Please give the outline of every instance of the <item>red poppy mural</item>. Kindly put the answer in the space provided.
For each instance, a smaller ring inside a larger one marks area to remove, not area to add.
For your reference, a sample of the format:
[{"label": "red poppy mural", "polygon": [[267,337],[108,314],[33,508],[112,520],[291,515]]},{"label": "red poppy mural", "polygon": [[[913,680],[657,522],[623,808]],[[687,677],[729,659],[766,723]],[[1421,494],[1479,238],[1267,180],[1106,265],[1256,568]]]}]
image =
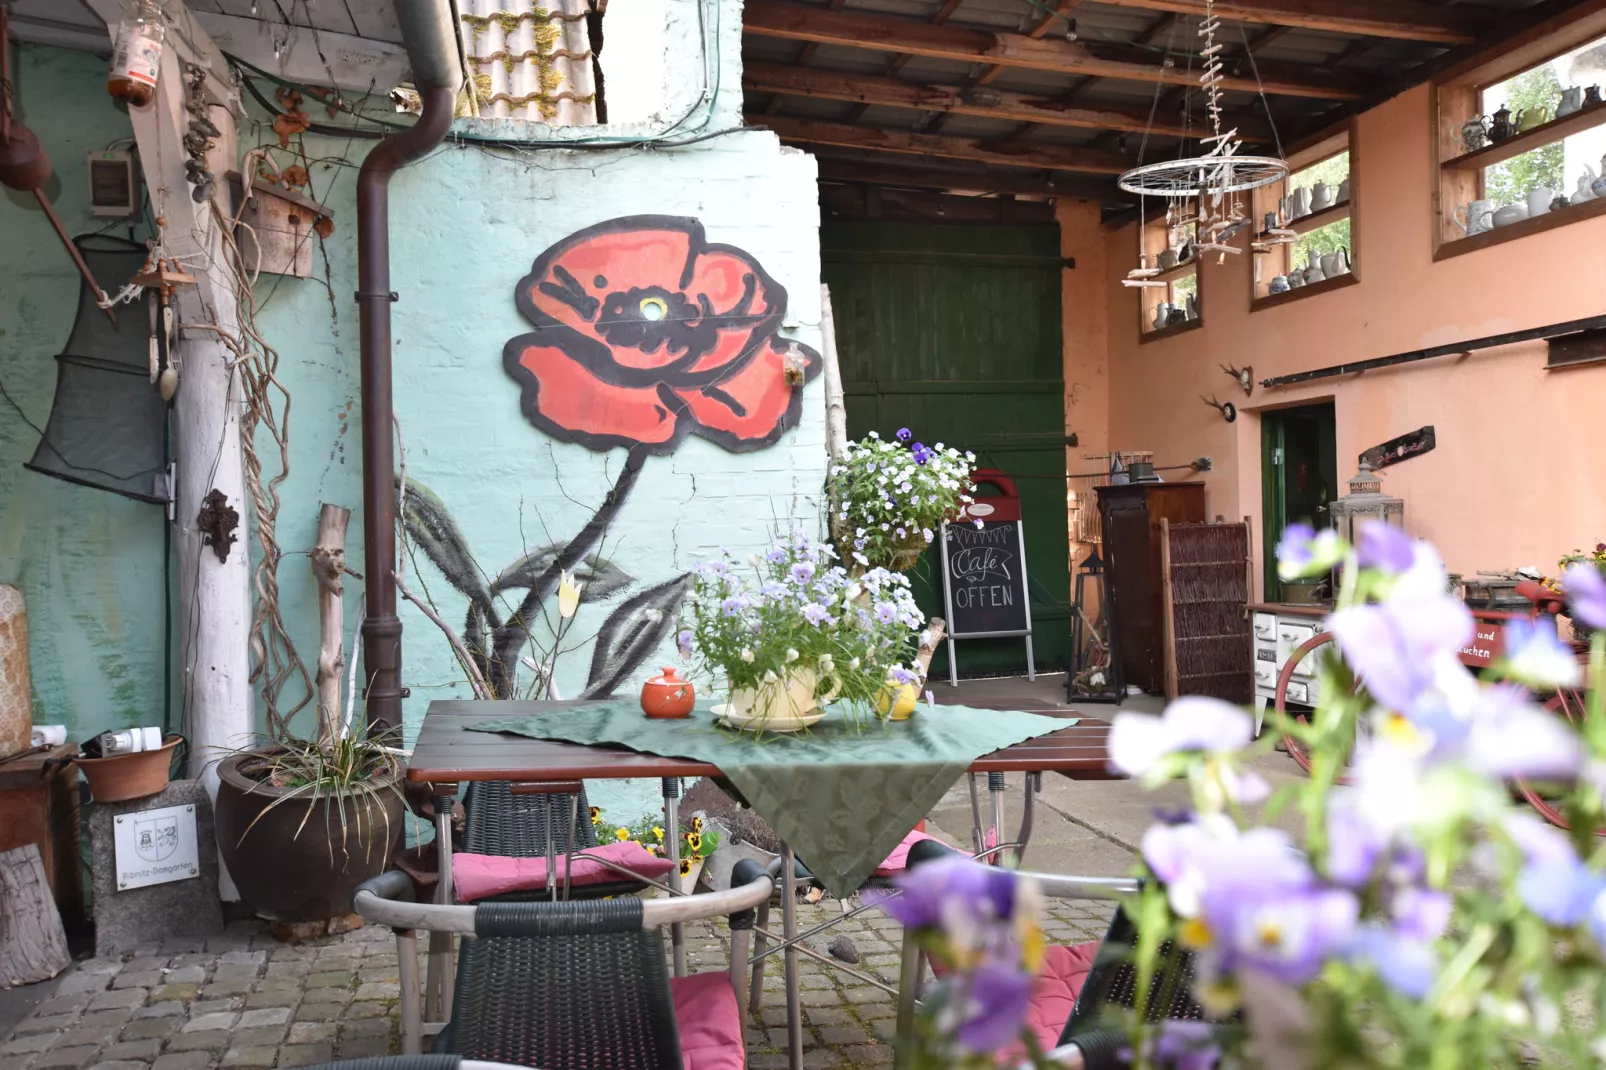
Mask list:
[{"label": "red poppy mural", "polygon": [[600,450],[623,446],[638,452],[671,453],[686,434],[697,434],[735,452],[766,448],[799,421],[802,385],[820,372],[820,356],[812,349],[776,336],[786,310],[786,292],[745,250],[706,242],[701,222],[688,217],[634,216],[609,220],[574,233],[543,252],[516,291],[517,306],[535,329],[507,342],[503,366],[522,386],[522,410],[537,427],[556,438]]}]

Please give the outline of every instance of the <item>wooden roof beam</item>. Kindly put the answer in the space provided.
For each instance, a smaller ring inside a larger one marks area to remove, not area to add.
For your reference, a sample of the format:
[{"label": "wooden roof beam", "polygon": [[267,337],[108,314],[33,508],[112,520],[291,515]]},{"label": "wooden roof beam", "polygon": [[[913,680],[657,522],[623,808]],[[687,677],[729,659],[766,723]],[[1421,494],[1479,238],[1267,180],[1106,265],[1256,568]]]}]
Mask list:
[{"label": "wooden roof beam", "polygon": [[[1420,0],[1214,0],[1214,14],[1223,19],[1355,35],[1449,44],[1464,44],[1476,40],[1481,26],[1464,14]],[[1113,6],[1194,16],[1204,15],[1204,0],[1100,0]]]},{"label": "wooden roof beam", "polygon": [[995,142],[978,139],[923,134],[784,117],[753,116],[748,120],[754,124],[766,126],[787,142],[830,145],[898,154],[966,160],[978,163],[1110,175],[1122,174],[1130,164],[1124,154],[1103,150],[1093,150],[1074,147]]},{"label": "wooden roof beam", "polygon": [[1002,193],[1031,196],[1062,196],[1104,199],[1115,194],[1117,188],[1106,180],[1080,178],[1061,174],[1036,174],[1024,171],[1013,173],[993,173],[969,171],[958,168],[935,168],[900,166],[894,163],[871,163],[859,158],[846,158],[821,155],[817,157],[821,181],[865,183],[893,187],[950,191]]},{"label": "wooden roof beam", "polygon": [[[845,101],[858,104],[982,117],[1004,121],[1103,130],[1142,132],[1149,129],[1147,112],[1102,108],[1069,106],[1056,99],[990,89],[979,91],[920,84],[887,77],[754,63],[744,64],[743,85],[750,91]],[[1188,134],[1181,125],[1157,122],[1151,132],[1178,137]]]},{"label": "wooden roof beam", "polygon": [[[1181,63],[1169,68],[1155,64],[1143,50],[977,30],[846,10],[838,11],[780,0],[749,0],[744,10],[744,32],[759,36],[930,57],[969,63],[989,63],[1010,67],[1174,85],[1197,85],[1197,75]],[[1229,76],[1222,80],[1223,89],[1346,101],[1360,98],[1363,86],[1316,72],[1262,64],[1260,84],[1253,77]]]}]

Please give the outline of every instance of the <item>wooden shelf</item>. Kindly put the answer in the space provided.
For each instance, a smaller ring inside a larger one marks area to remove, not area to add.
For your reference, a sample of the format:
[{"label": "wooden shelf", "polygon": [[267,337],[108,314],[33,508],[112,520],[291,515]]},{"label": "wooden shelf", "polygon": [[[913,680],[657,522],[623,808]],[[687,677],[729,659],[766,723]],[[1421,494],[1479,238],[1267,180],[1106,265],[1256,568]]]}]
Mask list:
[{"label": "wooden shelf", "polygon": [[1574,222],[1606,215],[1606,199],[1595,198],[1580,205],[1571,205],[1565,209],[1557,210],[1456,240],[1442,243],[1434,253],[1434,261],[1475,251],[1528,235],[1539,233]]},{"label": "wooden shelf", "polygon": [[1198,263],[1198,257],[1196,255],[1172,268],[1162,270],[1158,274],[1148,277],[1145,281],[1156,282],[1169,282],[1194,273]]},{"label": "wooden shelf", "polygon": [[1202,312],[1200,317],[1161,328],[1143,330],[1140,336],[1140,344],[1157,341],[1203,327]]},{"label": "wooden shelf", "polygon": [[1334,277],[1278,293],[1255,297],[1252,303],[1252,311],[1258,311],[1302,298],[1357,284],[1360,281],[1352,270]]},{"label": "wooden shelf", "polygon": [[[1289,223],[1283,228],[1301,234],[1349,217],[1351,201],[1346,199],[1321,210],[1316,211]],[[1267,232],[1263,231],[1257,236],[1257,240],[1266,240],[1269,236]]]},{"label": "wooden shelf", "polygon": [[1555,119],[1478,150],[1445,160],[1441,166],[1448,170],[1480,170],[1577,133],[1606,123],[1606,102],[1588,106],[1561,118]]}]

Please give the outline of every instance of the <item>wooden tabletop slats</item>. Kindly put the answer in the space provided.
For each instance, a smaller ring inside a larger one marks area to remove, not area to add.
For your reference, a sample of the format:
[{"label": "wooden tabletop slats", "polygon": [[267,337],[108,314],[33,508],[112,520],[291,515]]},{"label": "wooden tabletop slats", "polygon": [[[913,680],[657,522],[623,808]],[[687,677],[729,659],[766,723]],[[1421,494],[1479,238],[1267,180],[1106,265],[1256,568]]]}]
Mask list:
[{"label": "wooden tabletop slats", "polygon": [[[706,762],[647,754],[621,749],[540,740],[516,735],[471,731],[467,726],[497,720],[516,720],[549,708],[581,705],[577,702],[444,701],[431,702],[408,765],[407,778],[412,782],[449,784],[480,780],[535,781],[720,775],[719,767]],[[1086,719],[1050,735],[1035,738],[979,758],[971,767],[972,772],[1056,772],[1074,779],[1110,779],[1106,747],[1108,723]],[[935,714],[923,712],[919,716],[940,716],[941,706]]]}]

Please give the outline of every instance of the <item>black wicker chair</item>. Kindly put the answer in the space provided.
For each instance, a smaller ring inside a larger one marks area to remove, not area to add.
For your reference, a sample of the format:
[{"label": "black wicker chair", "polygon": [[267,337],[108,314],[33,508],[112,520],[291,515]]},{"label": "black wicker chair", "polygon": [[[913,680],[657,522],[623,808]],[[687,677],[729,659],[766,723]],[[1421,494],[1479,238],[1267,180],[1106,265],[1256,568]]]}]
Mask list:
[{"label": "black wicker chair", "polygon": [[[465,797],[466,822],[462,848],[467,853],[525,858],[547,858],[555,862],[576,851],[598,846],[583,785],[574,793],[515,794],[511,783],[504,781],[472,782]],[[600,899],[632,894],[647,887],[641,880],[624,879],[567,887],[566,899]],[[548,886],[495,895],[485,901],[526,902],[555,898],[556,884],[549,879]],[[562,865],[554,864],[548,872],[562,873]]]},{"label": "black wicker chair", "polygon": [[[755,906],[768,899],[774,885],[760,865],[739,862],[728,891],[664,899],[566,902],[484,902],[471,907],[411,903],[411,884],[402,873],[388,873],[361,885],[352,902],[357,914],[397,931],[404,1051],[420,1051],[425,1028],[417,972],[419,930],[468,936],[460,950],[452,1012],[433,1045],[437,1051],[552,1070],[677,1070],[698,1065],[697,1052],[744,1047],[747,957]],[[732,938],[730,972],[670,979],[660,927],[719,916],[729,917]],[[677,1024],[694,1014],[699,1024],[689,1041]]]},{"label": "black wicker chair", "polygon": [[[1118,1057],[1126,1045],[1125,1037],[1117,1030],[1108,1029],[1103,1021],[1109,1008],[1136,1006],[1136,970],[1127,959],[1136,940],[1136,928],[1119,907],[1096,953],[1059,1038],[1060,1054],[1073,1047],[1076,1053],[1072,1064],[1089,1069],[1129,1065]],[[1205,1019],[1205,1011],[1192,999],[1193,956],[1168,942],[1162,945],[1162,961],[1169,964],[1152,979],[1145,1013],[1148,1022],[1170,1019]],[[1115,900],[1140,890],[1141,883],[1131,878],[1085,878],[1031,873],[1046,897],[1089,900]],[[900,1040],[911,1038],[919,989],[925,970],[924,958],[911,936],[906,935],[903,948],[897,1028]],[[934,839],[917,844],[909,853],[910,868],[959,852]]]},{"label": "black wicker chair", "polygon": [[446,1054],[421,1054],[417,1055],[383,1056],[341,1060],[309,1067],[305,1070],[528,1070],[511,1064],[465,1059],[458,1055]]}]

